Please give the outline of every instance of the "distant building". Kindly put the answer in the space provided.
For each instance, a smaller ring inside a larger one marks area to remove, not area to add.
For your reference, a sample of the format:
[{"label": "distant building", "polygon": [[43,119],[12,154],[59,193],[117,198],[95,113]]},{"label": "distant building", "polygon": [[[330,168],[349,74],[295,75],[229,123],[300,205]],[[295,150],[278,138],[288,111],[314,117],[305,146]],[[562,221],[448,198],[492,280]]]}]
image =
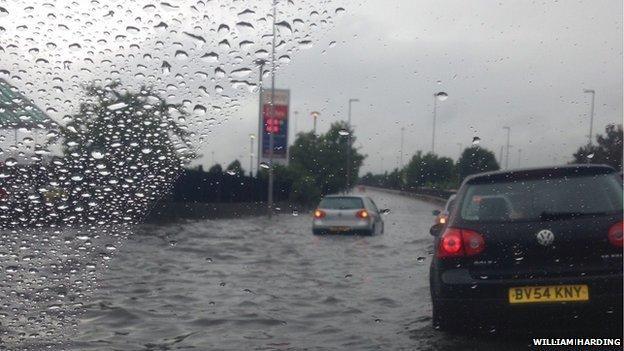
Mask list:
[{"label": "distant building", "polygon": [[[14,158],[20,163],[32,163],[34,159],[41,158],[45,161],[53,154],[59,154],[58,147],[42,147],[36,148],[36,144],[44,144],[47,140],[46,136],[50,131],[57,130],[59,125],[40,109],[30,100],[20,93],[18,89],[12,86],[4,80],[0,78],[0,135],[4,136],[0,140],[0,160],[3,161],[9,158]],[[41,149],[47,149],[51,152],[40,152]]]}]

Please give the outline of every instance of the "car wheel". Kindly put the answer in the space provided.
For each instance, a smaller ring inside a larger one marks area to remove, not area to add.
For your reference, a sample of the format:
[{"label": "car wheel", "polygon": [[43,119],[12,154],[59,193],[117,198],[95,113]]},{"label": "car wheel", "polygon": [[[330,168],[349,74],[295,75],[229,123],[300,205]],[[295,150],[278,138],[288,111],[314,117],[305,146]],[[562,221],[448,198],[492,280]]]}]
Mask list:
[{"label": "car wheel", "polygon": [[312,231],[314,235],[322,235],[323,233],[323,231],[319,229],[313,229]]}]

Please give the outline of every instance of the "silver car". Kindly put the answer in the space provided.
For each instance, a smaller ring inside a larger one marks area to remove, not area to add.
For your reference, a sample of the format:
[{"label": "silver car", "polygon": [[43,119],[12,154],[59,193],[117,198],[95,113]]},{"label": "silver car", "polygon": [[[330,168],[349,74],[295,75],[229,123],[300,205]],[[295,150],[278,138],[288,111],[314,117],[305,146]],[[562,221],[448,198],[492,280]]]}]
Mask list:
[{"label": "silver car", "polygon": [[351,195],[346,196],[338,195],[331,195],[323,198],[314,212],[312,229],[314,234],[334,233],[351,232],[371,235],[384,233],[384,224],[381,215],[387,213],[388,210],[379,210],[371,198],[365,196]]}]

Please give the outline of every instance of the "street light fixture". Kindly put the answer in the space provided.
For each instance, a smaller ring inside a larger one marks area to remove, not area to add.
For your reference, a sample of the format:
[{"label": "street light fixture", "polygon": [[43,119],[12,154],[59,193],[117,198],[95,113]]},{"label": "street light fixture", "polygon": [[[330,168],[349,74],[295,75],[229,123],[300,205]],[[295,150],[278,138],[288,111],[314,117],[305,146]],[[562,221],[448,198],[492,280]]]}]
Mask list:
[{"label": "street light fixture", "polygon": [[348,101],[348,124],[347,126],[349,134],[348,135],[347,151],[346,180],[346,190],[348,191],[350,188],[350,182],[352,166],[351,163],[351,153],[352,139],[351,116],[351,107],[353,102],[359,102],[359,99],[355,98],[350,98]]},{"label": "street light fixture", "polygon": [[437,102],[440,101],[444,101],[448,98],[448,94],[445,92],[438,92],[433,95],[434,97],[433,119],[432,138],[432,142],[431,151],[432,155],[435,151],[435,142],[436,126],[437,106]]}]

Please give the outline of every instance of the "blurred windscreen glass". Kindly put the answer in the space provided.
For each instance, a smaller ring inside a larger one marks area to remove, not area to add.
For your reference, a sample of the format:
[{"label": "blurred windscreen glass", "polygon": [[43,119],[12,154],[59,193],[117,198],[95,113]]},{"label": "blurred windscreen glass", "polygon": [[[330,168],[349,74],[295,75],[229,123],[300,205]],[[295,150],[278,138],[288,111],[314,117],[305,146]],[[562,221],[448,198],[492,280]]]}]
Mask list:
[{"label": "blurred windscreen glass", "polygon": [[359,209],[363,208],[363,204],[361,199],[354,197],[327,197],[322,200],[319,205],[319,208],[326,209]]},{"label": "blurred windscreen glass", "polygon": [[477,221],[526,221],[559,217],[577,217],[591,215],[614,214],[622,211],[622,187],[616,175],[606,173],[606,175],[545,179],[469,185],[462,203],[461,216],[464,220]]}]

